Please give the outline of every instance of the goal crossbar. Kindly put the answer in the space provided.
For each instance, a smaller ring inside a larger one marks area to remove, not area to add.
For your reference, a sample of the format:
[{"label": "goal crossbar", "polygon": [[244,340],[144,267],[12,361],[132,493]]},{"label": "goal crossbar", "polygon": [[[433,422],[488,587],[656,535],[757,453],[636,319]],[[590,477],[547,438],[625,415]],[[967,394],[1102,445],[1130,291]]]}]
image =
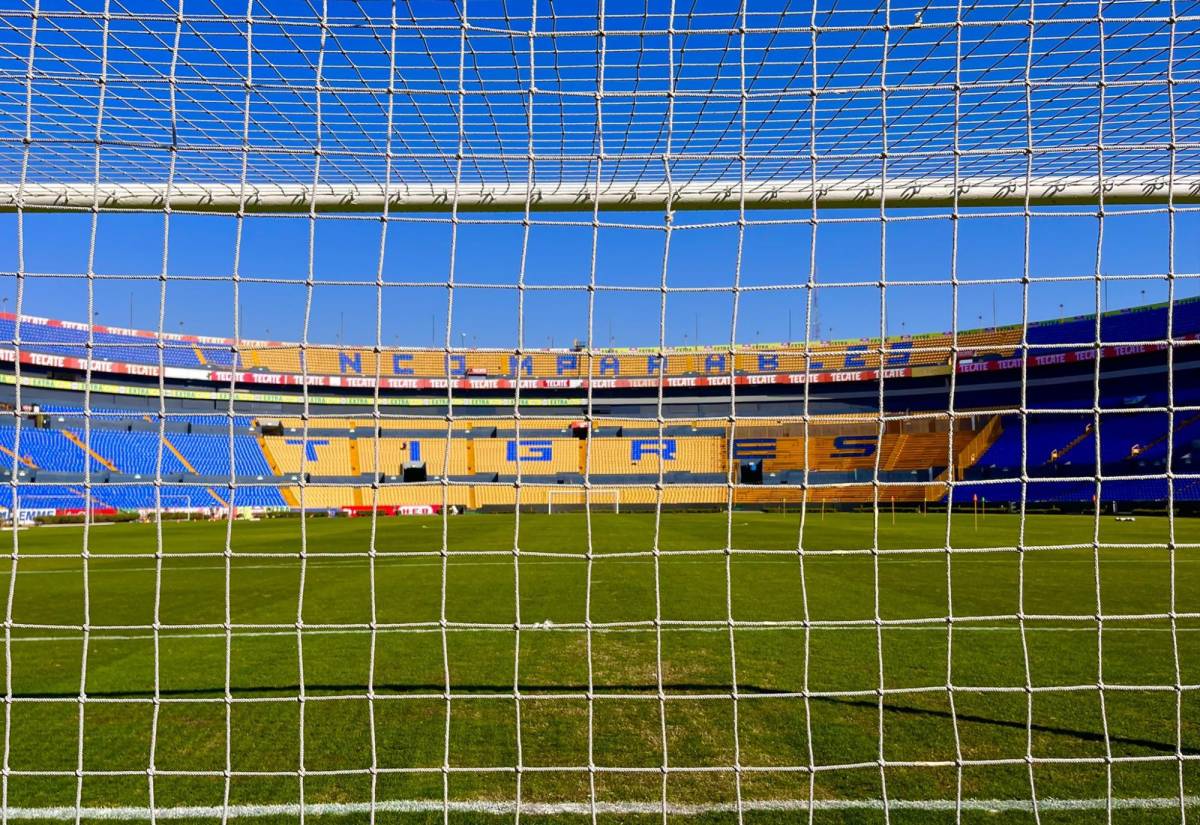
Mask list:
[{"label": "goal crossbar", "polygon": [[1001,177],[945,179],[865,178],[813,184],[809,181],[694,181],[673,186],[664,181],[601,184],[582,182],[523,185],[512,183],[357,184],[197,183],[14,183],[0,184],[0,211],[35,210],[160,210],[167,206],[180,211],[283,213],[334,212],[446,212],[452,210],[506,212],[529,210],[548,212],[605,210],[626,211],[662,211],[669,203],[672,209],[711,210],[764,209],[835,208],[902,207],[1006,207],[1032,205],[1126,204],[1200,204],[1200,176],[1105,176],[1102,186],[1096,176],[1048,177]]}]

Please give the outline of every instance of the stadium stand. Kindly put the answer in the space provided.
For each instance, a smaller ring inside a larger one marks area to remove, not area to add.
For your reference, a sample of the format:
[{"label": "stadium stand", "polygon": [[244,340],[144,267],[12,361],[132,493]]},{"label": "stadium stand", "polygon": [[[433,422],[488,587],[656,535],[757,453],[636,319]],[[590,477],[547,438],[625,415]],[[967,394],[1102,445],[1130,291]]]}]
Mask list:
[{"label": "stadium stand", "polygon": [[[1115,311],[1099,316],[1100,338],[1097,340],[1097,316],[1091,315],[1072,317],[1058,321],[1052,320],[1030,325],[1028,335],[1029,344],[1046,345],[1087,345],[1099,340],[1107,344],[1159,341],[1167,339],[1168,323],[1167,305],[1163,304]],[[1195,333],[1200,327],[1200,299],[1177,300],[1173,306],[1171,328],[1175,336]]]},{"label": "stadium stand", "polygon": [[[79,436],[72,430],[47,431],[28,427],[21,427],[19,447],[17,443],[18,435],[14,427],[0,427],[0,445],[6,454],[18,454],[24,463],[33,465],[40,470],[68,473],[83,473],[87,456]],[[93,451],[90,466],[91,472],[102,472],[108,469],[101,456]]]},{"label": "stadium stand", "polygon": [[[234,435],[234,460],[230,463],[228,436],[169,433],[161,442],[157,433],[108,428],[97,422],[89,432],[77,428],[41,429],[26,425],[21,427],[19,451],[22,459],[36,468],[50,471],[83,473],[84,455],[92,454],[92,471],[143,475],[188,473],[197,475],[229,477],[232,466],[239,476],[269,476],[273,474],[252,436]],[[13,454],[17,436],[15,428],[0,425],[0,447],[9,455]]]},{"label": "stadium stand", "polygon": [[271,457],[270,463],[280,469],[285,474],[307,473],[314,476],[327,477],[350,477],[355,474],[351,470],[349,439],[345,437],[285,437],[264,437],[265,448]]},{"label": "stadium stand", "polygon": [[[1006,500],[1020,485],[1001,481],[1021,472],[1021,429],[1019,419],[990,419],[995,438],[988,444],[983,430],[961,430],[954,435],[955,464],[947,467],[950,441],[946,432],[886,434],[875,457],[875,437],[860,435],[733,439],[733,463],[728,462],[729,441],[720,436],[513,439],[495,436],[452,438],[446,466],[447,440],[401,436],[304,438],[234,436],[234,462],[240,482],[233,500],[240,506],[330,508],[371,505],[450,503],[466,507],[511,506],[517,497],[512,484],[520,474],[522,504],[545,505],[552,491],[558,504],[575,501],[563,492],[578,491],[585,472],[594,487],[615,490],[600,497],[626,505],[654,503],[654,485],[662,480],[664,501],[699,503],[724,501],[728,467],[736,479],[742,463],[761,465],[762,486],[739,485],[734,499],[742,504],[809,502],[941,501],[949,472],[967,480],[955,490],[959,501],[974,494],[991,501]],[[154,505],[153,486],[130,482],[161,473],[165,481],[195,481],[162,485],[164,507],[226,507],[230,499],[228,440],[216,435],[169,434],[161,444],[156,434],[92,426],[93,506],[144,510]],[[1094,473],[1094,444],[1084,416],[1031,416],[1026,432],[1029,456],[1046,454],[1040,466],[1030,461],[1030,475],[1042,482],[1029,486],[1028,500],[1042,502],[1087,502],[1097,491],[1088,478]],[[82,433],[74,430],[22,427],[19,466],[38,475],[40,483],[22,490],[21,506],[84,507],[83,490],[77,485],[44,483],[71,479],[81,484],[85,457]],[[1131,414],[1112,430],[1102,453],[1107,479],[1101,494],[1123,500],[1163,493],[1162,483],[1118,478],[1144,471],[1166,445],[1148,438],[1143,453],[1130,457],[1131,446],[1166,419],[1152,414]],[[401,485],[395,475],[414,454],[425,463],[431,482]],[[1191,460],[1188,426],[1177,416],[1177,460]],[[0,447],[12,457],[15,431],[0,427]],[[1181,484],[1175,493],[1178,500],[1194,500],[1200,492],[1194,484]],[[368,488],[379,466],[388,479],[375,494]],[[445,490],[437,480],[445,474],[454,484]],[[876,457],[879,465],[879,493],[874,484]],[[1048,458],[1056,448],[1063,452],[1058,462]],[[249,475],[270,483],[255,485]],[[0,504],[9,507],[10,491]]]},{"label": "stadium stand", "polygon": [[[1101,415],[1098,463],[1094,416],[1081,414],[1030,414],[1025,427],[1027,466],[1031,481],[1025,497],[1031,502],[1087,503],[1097,497],[1101,501],[1164,501],[1167,496],[1167,479],[1146,479],[1124,477],[1164,473],[1170,445],[1175,472],[1188,473],[1196,456],[1200,454],[1200,413],[1175,411],[1174,424],[1169,434],[1167,413],[1132,410]],[[978,496],[993,501],[1018,501],[1022,492],[1018,480],[1022,473],[1022,425],[1018,416],[1003,416],[1000,420],[1003,432],[988,451],[964,475],[968,482],[960,487],[955,495]],[[1174,496],[1177,501],[1200,501],[1200,482],[1186,478],[1175,481]],[[1120,399],[1102,399],[1101,408],[1118,409]],[[1094,480],[1098,475],[1103,479],[1098,490]]]},{"label": "stadium stand", "polygon": [[[29,510],[81,510],[85,508],[85,491],[79,487],[70,485],[36,484],[27,484],[18,488],[17,500],[20,507]],[[0,487],[0,507],[12,509],[13,491],[11,487]],[[107,508],[106,504],[98,502],[93,506]]]},{"label": "stadium stand", "polygon": [[238,476],[271,476],[272,471],[253,436],[237,434],[233,436],[233,454],[231,463],[229,437],[215,434],[192,434],[172,433],[165,437],[164,445],[194,469],[189,471],[202,475],[227,476],[231,473]]},{"label": "stadium stand", "polygon": [[[156,494],[154,485],[100,482],[92,485],[91,510],[147,510],[155,508],[158,500],[164,510],[207,510],[226,507],[229,501],[228,492],[217,492],[208,487],[176,484],[163,484],[160,494]],[[24,509],[81,511],[89,507],[85,487],[81,484],[68,485],[32,483],[20,486],[17,496],[18,504]],[[282,501],[276,489],[264,487],[247,487],[236,490],[237,506],[260,507],[282,506]],[[0,507],[10,509],[13,497],[11,488],[0,488]]]},{"label": "stadium stand", "polygon": [[[818,372],[876,369],[882,362],[885,367],[935,366],[947,364],[954,349],[950,332],[884,339],[860,339],[814,343],[806,351],[801,344],[785,343],[741,347],[731,363],[726,348],[674,348],[660,358],[655,350],[597,349],[590,358],[584,351],[530,353],[519,357],[502,353],[465,352],[444,357],[441,352],[385,350],[376,362],[372,349],[310,346],[303,361],[298,347],[247,348],[243,353],[243,367],[293,374],[304,371],[320,375],[352,374],[357,375],[410,376],[428,378],[470,375],[497,377],[570,378],[646,378],[660,375],[677,376],[724,375],[732,371],[739,374]],[[958,333],[958,349],[978,358],[1011,357],[1021,342],[1019,326],[993,329],[963,330]]]},{"label": "stadium stand", "polygon": [[[23,349],[61,356],[87,358],[89,333],[85,324],[70,324],[54,320],[23,317],[19,326],[19,342]],[[117,331],[97,326],[91,330],[92,354],[93,359],[142,364],[159,364],[158,336],[156,332],[127,330]],[[191,368],[215,367],[229,369],[235,364],[230,347],[199,346],[195,340],[180,336],[163,336],[162,363],[167,366]],[[18,327],[16,316],[0,312],[0,346],[16,346]]]},{"label": "stadium stand", "polygon": [[[162,364],[193,369],[238,369],[293,374],[383,376],[434,378],[461,376],[564,378],[646,378],[660,375],[679,376],[845,371],[886,367],[944,366],[951,358],[955,341],[949,332],[877,339],[861,339],[812,343],[806,352],[801,344],[785,343],[741,347],[731,363],[726,348],[673,348],[661,359],[655,350],[596,350],[590,358],[584,351],[530,352],[519,357],[505,353],[468,351],[444,356],[441,351],[385,349],[376,364],[374,351],[368,347],[308,345],[302,363],[301,348],[294,344],[245,341],[237,348],[234,341],[163,334]],[[19,342],[23,350],[85,359],[89,330],[85,324],[22,316]],[[1162,341],[1168,332],[1166,304],[1113,311],[1100,316],[1100,338],[1105,344]],[[158,333],[97,326],[91,329],[93,358],[134,364],[159,365]],[[1036,352],[1053,352],[1057,346],[1088,346],[1096,341],[1096,315],[1030,323],[1026,339]],[[960,357],[982,360],[1014,356],[1021,349],[1022,327],[1012,326],[958,331],[957,342]],[[1171,329],[1176,338],[1200,333],[1200,297],[1175,301]],[[0,314],[0,346],[16,345],[17,322],[13,314]]]},{"label": "stadium stand", "polygon": [[1022,468],[1022,454],[1031,472],[1043,473],[1051,465],[1068,466],[1070,458],[1080,451],[1068,452],[1067,448],[1086,433],[1091,422],[1090,417],[1076,414],[1062,415],[1047,415],[1031,414],[1027,420],[1024,436],[1019,418],[1012,418],[1002,421],[1002,433],[987,453],[982,457],[980,464],[992,469],[1008,472]]},{"label": "stadium stand", "polygon": [[162,463],[161,472],[168,475],[190,472],[173,452],[166,448],[165,441],[161,445],[157,435],[143,432],[122,432],[118,430],[110,430],[94,426],[90,433],[90,447],[105,459],[107,467],[115,472],[140,475],[154,475],[157,471],[160,458]]},{"label": "stadium stand", "polygon": [[[167,431],[164,436],[135,413],[123,420],[115,407],[93,417],[90,432],[76,426],[79,408],[46,405],[55,411],[48,428],[22,424],[18,450],[13,426],[0,426],[0,450],[39,482],[20,503],[43,500],[65,508],[83,508],[83,464],[90,454],[94,506],[144,510],[154,505],[154,488],[138,481],[162,474],[164,504],[204,508],[228,506],[231,468],[239,484],[233,502],[251,507],[340,507],[448,502],[466,507],[511,506],[516,500],[513,483],[520,477],[523,504],[570,503],[586,476],[595,488],[611,489],[599,497],[627,504],[654,503],[654,487],[661,480],[667,499],[697,503],[724,501],[728,479],[741,480],[734,499],[744,504],[798,502],[941,501],[949,478],[964,479],[956,494],[1002,500],[1020,486],[1003,481],[1020,475],[1024,453],[1031,477],[1046,482],[1029,485],[1029,501],[1086,502],[1095,494],[1096,450],[1092,415],[1084,413],[1031,413],[1023,430],[1019,416],[964,417],[952,438],[941,422],[911,421],[889,424],[881,440],[874,425],[857,416],[816,417],[806,425],[769,419],[747,419],[731,434],[722,426],[700,420],[654,427],[636,419],[602,420],[589,438],[565,437],[572,424],[559,419],[531,419],[518,430],[482,418],[455,422],[450,439],[430,421],[393,421],[375,431],[372,419],[334,418],[294,435],[235,434],[232,441],[220,432]],[[1100,457],[1106,480],[1101,495],[1125,498],[1163,493],[1161,484],[1121,478],[1160,470],[1166,455],[1166,414],[1134,410],[1104,415]],[[1200,415],[1175,413],[1175,458],[1190,462]],[[398,477],[406,464],[423,464],[430,482],[401,484]],[[183,416],[171,425],[218,429],[215,416]],[[1198,495],[1198,484],[1182,484],[1176,492],[1180,501]],[[369,484],[383,478],[376,497]],[[438,478],[454,482],[445,492]],[[131,430],[130,420],[148,429]]]},{"label": "stadium stand", "polygon": [[[231,506],[327,508],[443,504],[472,508],[582,504],[585,478],[600,505],[723,504],[733,492],[735,502],[752,506],[802,503],[944,502],[954,481],[954,500],[1016,501],[1023,471],[1031,477],[1026,501],[1062,505],[1100,500],[1153,501],[1166,498],[1166,480],[1141,477],[1163,474],[1169,452],[1180,477],[1171,488],[1176,501],[1200,501],[1200,483],[1187,476],[1200,449],[1200,394],[1179,378],[1171,398],[1164,387],[1136,379],[1095,399],[1099,386],[1089,379],[1072,391],[1030,395],[1024,422],[1002,393],[981,392],[972,406],[957,409],[953,434],[947,418],[890,408],[885,424],[862,401],[801,418],[795,400],[783,398],[780,417],[744,414],[732,425],[725,417],[652,417],[604,412],[585,423],[578,410],[513,417],[500,404],[492,415],[446,416],[385,407],[372,416],[314,404],[305,416],[222,414],[219,402],[204,411],[142,396],[123,408],[119,392],[89,408],[61,393],[45,398],[27,388],[19,444],[12,420],[0,424],[0,473],[20,479],[20,507],[85,508],[84,466],[90,473],[92,507],[145,510],[154,507],[157,478],[165,506],[221,509]],[[513,363],[505,352],[455,354],[454,370],[544,376],[593,374],[654,376],[662,364],[650,351],[616,350],[596,353],[589,367],[586,353],[534,352]],[[902,356],[905,365],[946,363],[952,338],[939,333],[893,339],[815,344],[808,352],[814,370],[865,368]],[[733,363],[704,349],[671,350],[664,364],[669,375],[773,371],[804,369],[805,353],[798,347],[772,345],[740,352]],[[1135,343],[1158,340],[1168,331],[1167,307],[1150,305],[1100,316],[1102,339]],[[33,352],[86,354],[87,326],[25,317],[20,324],[20,346]],[[91,330],[94,356],[152,365],[160,355],[151,333],[97,327]],[[1070,351],[1097,339],[1095,315],[1029,325],[1028,342],[1043,352]],[[221,339],[171,336],[163,363],[194,368],[234,363]],[[959,332],[959,357],[975,360],[1011,355],[1020,349],[1020,327]],[[364,351],[314,347],[309,352],[310,372],[367,373],[373,365]],[[434,377],[447,374],[442,353],[385,351],[392,366]],[[254,347],[252,369],[298,370],[298,355],[289,344]],[[1200,298],[1176,301],[1169,327],[1178,338],[1200,332]],[[15,317],[0,315],[0,336],[16,333]],[[11,481],[0,506],[12,507]],[[1103,411],[1097,441],[1095,406]],[[406,482],[405,467],[420,470]]]},{"label": "stadium stand", "polygon": [[[169,424],[183,424],[199,427],[216,428],[222,435],[228,430],[230,419],[229,415],[213,414],[200,414],[168,410],[165,414],[165,421]],[[90,416],[98,422],[105,420],[126,422],[138,418],[156,425],[159,413],[157,409],[148,411],[111,407],[92,407]],[[59,416],[64,419],[85,418],[82,406],[51,403],[38,404],[39,409],[43,412]],[[234,414],[231,419],[235,429],[250,429],[255,425],[252,416]]]}]

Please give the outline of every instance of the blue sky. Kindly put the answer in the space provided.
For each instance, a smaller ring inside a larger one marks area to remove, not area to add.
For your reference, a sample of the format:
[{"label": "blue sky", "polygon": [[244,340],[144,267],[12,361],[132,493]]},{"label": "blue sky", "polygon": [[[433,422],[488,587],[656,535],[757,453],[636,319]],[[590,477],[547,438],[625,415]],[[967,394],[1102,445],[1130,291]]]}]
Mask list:
[{"label": "blue sky", "polygon": [[[316,223],[312,302],[303,284],[309,263],[309,219],[254,216],[246,219],[241,250],[241,277],[273,280],[241,285],[241,331],[244,336],[296,341],[302,336],[306,303],[310,303],[309,339],[316,342],[372,343],[375,337],[380,220],[321,216]],[[708,292],[669,291],[666,307],[667,344],[710,343],[730,341],[738,233],[728,212],[680,212],[670,243],[668,290],[706,288]],[[657,343],[664,239],[661,214],[611,214],[604,221],[641,228],[602,227],[598,233],[594,342],[633,346]],[[540,215],[529,231],[524,315],[526,347],[585,340],[592,231],[586,215]],[[425,346],[444,342],[451,229],[444,214],[390,223],[384,253],[384,282],[436,284],[383,289],[382,339],[385,344]],[[474,284],[454,290],[453,343],[493,347],[516,346],[522,229],[516,216],[486,216],[507,223],[460,226],[455,282]],[[236,220],[224,215],[171,217],[164,328],[217,336],[233,334],[233,272]],[[741,343],[788,339],[803,340],[812,233],[805,223],[747,227],[744,238],[737,339]],[[874,286],[838,287],[838,283],[877,282],[883,269],[878,212],[824,212],[816,234],[820,338],[862,337],[880,332],[880,290]],[[96,230],[94,304],[101,324],[158,327],[164,234],[162,215],[103,214]],[[958,248],[959,326],[1020,322],[1024,222],[1019,216],[962,219]],[[87,317],[87,258],[92,220],[85,214],[28,214],[25,218],[26,283],[24,312],[81,321]],[[1094,311],[1097,220],[1041,209],[1031,223],[1030,276],[1086,279],[1031,284],[1030,320]],[[1108,308],[1165,300],[1168,244],[1166,214],[1124,215],[1119,210],[1106,217],[1100,272],[1121,278],[1106,283]],[[887,233],[886,277],[892,281],[920,282],[950,278],[951,224],[940,211],[893,210]],[[950,285],[887,286],[889,334],[941,331],[952,327]],[[1200,214],[1185,212],[1177,215],[1175,261],[1178,297],[1200,294]],[[15,307],[16,216],[0,215],[0,298],[10,311]],[[754,213],[752,219],[805,221],[808,215],[782,211]],[[536,289],[550,284],[574,289]]]},{"label": "blue sky", "polygon": [[[538,183],[593,181],[599,151],[609,156],[602,176],[619,184],[661,179],[663,162],[679,177],[728,183],[742,150],[753,181],[805,180],[814,155],[823,183],[875,179],[887,146],[887,178],[1024,180],[1026,143],[1036,145],[1034,175],[1095,180],[1100,172],[1096,140],[1104,138],[1103,175],[1165,175],[1198,173],[1200,28],[1192,15],[1167,24],[1161,2],[1105,3],[1103,25],[1086,19],[1097,7],[1079,3],[831,0],[756,0],[743,17],[741,0],[617,0],[560,2],[470,0],[471,35],[460,38],[457,3],[423,0],[394,6],[401,29],[392,49],[387,0],[255,0],[247,29],[245,0],[188,0],[178,33],[175,0],[126,0],[106,26],[100,1],[41,0],[34,50],[29,16],[13,15],[0,35],[0,180],[58,181],[166,182],[176,157],[175,183],[237,182],[245,140],[250,182],[310,183],[315,148],[323,148],[320,182],[452,183],[454,154],[464,142],[464,179],[524,186],[530,144],[538,155]],[[463,215],[455,252],[453,313],[448,312],[451,228],[446,214],[408,215],[389,222],[382,269],[385,282],[422,285],[375,289],[382,230],[377,216],[319,216],[311,244],[315,288],[307,292],[311,225],[308,217],[248,216],[237,248],[238,220],[228,215],[172,215],[166,250],[162,214],[100,214],[95,233],[95,316],[102,324],[158,328],[202,334],[233,335],[235,258],[242,279],[238,304],[242,337],[300,340],[319,342],[374,343],[378,317],[382,344],[442,346],[449,314],[453,344],[494,347],[526,347],[586,340],[593,231],[585,213],[537,215],[526,239],[519,215]],[[949,330],[955,323],[950,279],[952,255],[950,210],[889,209],[885,247],[877,210],[823,211],[814,235],[807,211],[755,211],[741,239],[730,212],[678,212],[668,257],[665,341],[670,345],[804,340],[809,276],[820,287],[814,339],[878,336],[882,314],[878,281],[886,279],[888,334]],[[1165,300],[1170,243],[1165,209],[1109,206],[1098,250],[1098,221],[1083,208],[1037,208],[1029,226],[1029,272],[1030,286],[1030,321],[1094,311],[1098,254],[1103,309]],[[598,235],[593,340],[597,346],[658,343],[664,239],[662,213],[604,213]],[[1017,209],[963,210],[959,221],[957,323],[960,328],[1021,322],[1026,223]],[[91,215],[30,213],[24,219],[25,313],[86,320]],[[1200,214],[1193,205],[1176,215],[1174,263],[1179,297],[1200,293]],[[16,308],[17,217],[0,214],[0,305]],[[316,24],[323,8],[334,22],[326,39]],[[742,247],[736,332],[732,298]],[[1168,60],[1180,85],[1168,102]],[[99,91],[100,54],[107,55],[107,84]],[[460,77],[470,96],[450,95]],[[524,275],[523,312],[515,286]]]}]

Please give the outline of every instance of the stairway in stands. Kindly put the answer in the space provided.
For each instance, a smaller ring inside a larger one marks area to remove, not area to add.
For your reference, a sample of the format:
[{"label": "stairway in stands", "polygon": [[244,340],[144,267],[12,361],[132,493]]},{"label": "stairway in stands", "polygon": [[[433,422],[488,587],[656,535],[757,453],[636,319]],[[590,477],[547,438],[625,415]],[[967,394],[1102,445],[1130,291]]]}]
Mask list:
[{"label": "stairway in stands", "polygon": [[[1145,456],[1153,450],[1165,443],[1171,433],[1164,432],[1162,435],[1146,443],[1136,454],[1132,453],[1126,458],[1131,459]],[[1177,436],[1183,430],[1200,422],[1200,412],[1177,423],[1174,428],[1174,435]]]},{"label": "stairway in stands", "polygon": [[1003,431],[1000,415],[990,417],[987,424],[972,437],[957,453],[954,464],[936,477],[936,483],[923,488],[923,498],[928,503],[940,501],[946,497],[947,489],[945,485],[953,472],[955,480],[961,480],[965,470],[975,465],[995,443]]},{"label": "stairway in stands", "polygon": [[1093,429],[1091,424],[1087,424],[1083,431],[1062,447],[1057,449],[1052,458],[1047,459],[1047,464],[1054,464],[1064,459],[1066,455],[1091,436]]}]

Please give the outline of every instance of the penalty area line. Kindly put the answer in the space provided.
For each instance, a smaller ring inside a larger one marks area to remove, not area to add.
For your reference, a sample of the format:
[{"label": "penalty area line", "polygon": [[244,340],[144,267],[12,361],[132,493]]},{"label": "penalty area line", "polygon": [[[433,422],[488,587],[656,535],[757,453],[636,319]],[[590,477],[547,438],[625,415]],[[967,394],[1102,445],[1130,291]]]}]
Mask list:
[{"label": "penalty area line", "polygon": [[[260,804],[239,804],[219,806],[137,807],[12,807],[0,809],[7,820],[39,820],[76,821],[80,819],[123,821],[155,819],[172,820],[199,818],[256,818],[285,816],[351,816],[371,813],[421,813],[448,812],[511,816],[519,809],[514,800],[463,800],[446,802],[430,799],[359,802]],[[952,811],[961,810],[994,813],[1048,811],[1156,810],[1200,807],[1200,796],[1174,797],[1094,798],[1070,799],[1045,798],[1035,803],[1028,799],[933,799],[929,800],[835,799],[776,799],[742,800],[740,810],[756,812],[853,811]],[[521,813],[540,816],[606,814],[658,814],[664,811],[662,803],[634,801],[597,801],[594,805],[588,802],[520,803]],[[734,802],[712,803],[667,803],[665,813],[676,816],[698,816],[739,811],[739,805]]]}]

